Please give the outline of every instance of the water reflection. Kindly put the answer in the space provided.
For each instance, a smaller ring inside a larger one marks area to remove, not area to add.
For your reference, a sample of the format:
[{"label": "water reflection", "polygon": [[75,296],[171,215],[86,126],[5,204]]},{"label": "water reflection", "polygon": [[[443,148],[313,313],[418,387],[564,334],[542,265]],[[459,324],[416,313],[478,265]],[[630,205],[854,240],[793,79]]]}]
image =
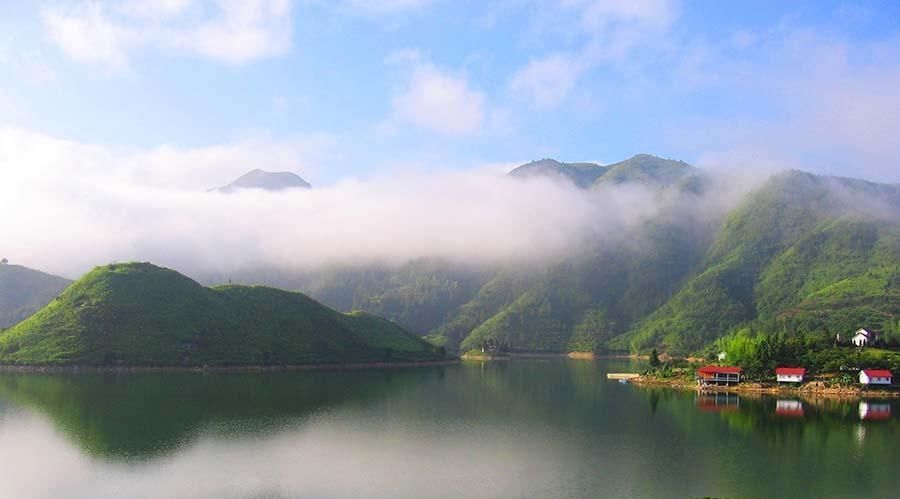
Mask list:
[{"label": "water reflection", "polygon": [[722,392],[699,392],[696,401],[696,406],[699,410],[707,412],[713,412],[736,411],[740,410],[740,405],[741,401],[740,396],[734,393]]},{"label": "water reflection", "polygon": [[776,401],[776,407],[775,414],[781,417],[794,418],[802,418],[804,415],[804,410],[802,400],[784,399],[780,399]]},{"label": "water reflection", "polygon": [[862,420],[886,420],[891,418],[891,406],[889,402],[860,401],[859,404],[859,418]]},{"label": "water reflection", "polygon": [[[0,376],[0,498],[130,498],[175,497],[191,499],[281,497],[461,498],[466,497],[689,497],[693,496],[814,497],[892,496],[900,487],[900,478],[891,465],[900,429],[894,420],[871,424],[860,419],[858,402],[802,401],[804,418],[783,418],[777,412],[794,401],[642,388],[606,381],[606,371],[632,371],[640,368],[606,361],[512,360],[506,362],[401,371],[211,375],[43,376]],[[866,439],[860,441],[856,426],[865,426]],[[865,475],[846,473],[846,469],[866,469]]]}]

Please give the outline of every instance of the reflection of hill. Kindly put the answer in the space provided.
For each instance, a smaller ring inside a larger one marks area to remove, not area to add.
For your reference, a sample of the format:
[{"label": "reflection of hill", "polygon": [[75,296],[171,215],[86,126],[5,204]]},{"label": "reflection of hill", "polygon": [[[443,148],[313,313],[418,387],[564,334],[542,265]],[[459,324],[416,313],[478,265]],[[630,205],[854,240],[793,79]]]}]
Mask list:
[{"label": "reflection of hill", "polygon": [[152,374],[0,375],[0,408],[9,403],[27,407],[48,416],[57,427],[89,454],[102,457],[135,459],[158,456],[193,439],[201,432],[228,433],[250,433],[265,432],[296,423],[318,411],[379,397],[399,387],[417,383],[436,374],[434,370],[418,367],[414,373],[406,370],[345,372],[233,374],[208,375],[191,373]]}]

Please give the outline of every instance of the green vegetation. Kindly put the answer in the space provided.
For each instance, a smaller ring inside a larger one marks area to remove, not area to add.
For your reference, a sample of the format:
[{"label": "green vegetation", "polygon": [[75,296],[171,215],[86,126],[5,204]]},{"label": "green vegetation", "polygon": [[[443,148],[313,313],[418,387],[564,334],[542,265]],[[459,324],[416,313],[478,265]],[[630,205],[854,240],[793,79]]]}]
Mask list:
[{"label": "green vegetation", "polygon": [[649,360],[649,364],[651,369],[655,369],[659,368],[661,364],[658,352],[656,348],[653,348],[650,354]]},{"label": "green vegetation", "polygon": [[302,287],[304,291],[317,300],[339,310],[364,310],[370,313],[387,318],[416,333],[425,334],[445,324],[456,309],[467,303],[492,277],[491,273],[439,260],[420,259],[396,268],[336,269],[321,271]]},{"label": "green vegetation", "polygon": [[697,170],[684,162],[665,159],[646,154],[640,154],[621,162],[609,165],[603,175],[598,177],[593,184],[595,186],[607,184],[639,183],[654,187],[666,187],[674,185],[688,177],[696,174]]},{"label": "green vegetation", "polygon": [[72,282],[66,279],[41,272],[17,265],[2,263],[0,267],[0,328],[7,328],[23,320],[50,302]]},{"label": "green vegetation", "polygon": [[744,368],[746,376],[756,379],[771,379],[776,367],[797,365],[805,367],[812,373],[831,373],[870,368],[885,368],[900,371],[900,352],[874,348],[861,348],[835,344],[835,337],[822,334],[811,335],[803,334],[792,336],[780,334],[761,333],[755,334],[749,329],[742,329],[730,335],[717,340],[710,351],[724,351],[729,364],[739,365]]},{"label": "green vegetation", "polygon": [[720,338],[745,328],[786,335],[847,333],[863,326],[878,333],[887,345],[900,345],[900,187],[791,171],[776,176],[740,200],[727,214],[711,208],[706,193],[716,192],[714,181],[687,164],[642,154],[609,166],[541,160],[512,170],[511,177],[548,176],[566,178],[583,188],[633,183],[645,186],[662,208],[613,240],[607,238],[539,267],[525,270],[503,266],[474,267],[435,260],[419,260],[396,268],[332,269],[312,274],[299,288],[338,310],[362,310],[383,316],[452,351],[472,349],[487,341],[508,345],[512,351],[571,352],[633,351],[647,353],[653,348],[677,355],[699,352]]},{"label": "green vegetation", "polygon": [[[717,338],[748,324],[774,331],[793,332],[848,332],[863,326],[894,336],[900,309],[900,231],[897,188],[851,180],[822,177],[799,172],[791,172],[775,177],[751,196],[725,221],[708,253],[704,270],[694,277],[663,306],[638,323],[626,337],[634,351],[660,345],[677,354],[697,351]],[[897,210],[885,218],[877,213]]]},{"label": "green vegetation", "polygon": [[0,362],[7,364],[116,366],[281,365],[317,363],[436,360],[444,357],[443,349],[429,344],[388,321],[362,312],[342,314],[326,307],[303,295],[264,287],[230,286],[205,288],[177,272],[143,263],[100,266],[72,285],[57,299],[27,320],[0,334]]},{"label": "green vegetation", "polygon": [[570,180],[578,186],[584,188],[588,187],[608,171],[607,167],[592,163],[562,163],[552,159],[544,159],[537,161],[532,161],[513,170],[509,173],[510,176],[518,178],[544,177],[555,178],[562,178]]}]

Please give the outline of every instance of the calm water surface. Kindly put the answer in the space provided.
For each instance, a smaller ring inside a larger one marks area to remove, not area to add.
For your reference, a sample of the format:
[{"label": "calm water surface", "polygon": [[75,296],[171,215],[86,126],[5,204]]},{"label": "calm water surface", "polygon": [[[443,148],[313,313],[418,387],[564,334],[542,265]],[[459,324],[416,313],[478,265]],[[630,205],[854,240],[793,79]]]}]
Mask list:
[{"label": "calm water surface", "polygon": [[321,498],[680,497],[705,496],[780,497],[900,497],[900,406],[895,402],[833,403],[724,396],[703,398],[693,393],[642,389],[605,380],[606,372],[638,368],[623,361],[581,361],[530,359],[488,364],[382,371],[250,374],[0,375],[0,498]]}]

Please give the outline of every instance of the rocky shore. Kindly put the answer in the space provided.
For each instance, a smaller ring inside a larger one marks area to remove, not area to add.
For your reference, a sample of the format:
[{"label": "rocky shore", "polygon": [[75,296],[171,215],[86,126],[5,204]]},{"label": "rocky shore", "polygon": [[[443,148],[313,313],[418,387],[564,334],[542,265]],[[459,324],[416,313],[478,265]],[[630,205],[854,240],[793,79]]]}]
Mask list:
[{"label": "rocky shore", "polygon": [[642,375],[629,381],[634,385],[648,387],[661,387],[684,390],[714,392],[723,392],[743,394],[802,396],[820,398],[849,399],[872,398],[900,398],[900,389],[894,387],[886,388],[874,388],[859,386],[833,386],[819,380],[810,381],[799,386],[791,386],[782,384],[746,381],[736,385],[724,386],[705,386],[701,388],[694,379],[685,377],[666,378],[650,375]]}]

